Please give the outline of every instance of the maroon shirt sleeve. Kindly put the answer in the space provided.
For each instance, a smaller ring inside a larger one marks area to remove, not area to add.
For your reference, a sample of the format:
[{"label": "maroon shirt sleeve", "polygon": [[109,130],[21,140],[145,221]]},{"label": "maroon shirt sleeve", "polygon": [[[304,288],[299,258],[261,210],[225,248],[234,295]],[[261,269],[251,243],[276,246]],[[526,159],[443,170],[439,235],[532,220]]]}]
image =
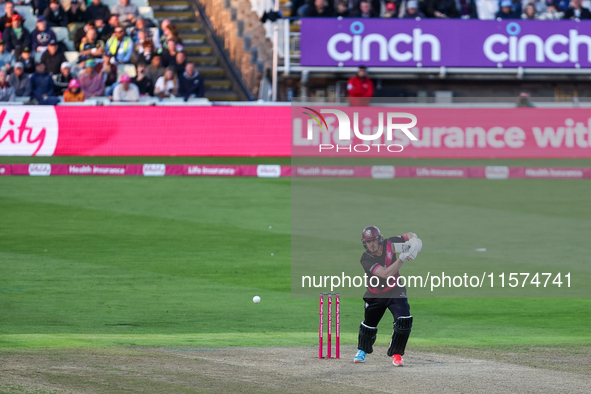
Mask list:
[{"label": "maroon shirt sleeve", "polygon": [[369,276],[373,275],[375,271],[380,265],[380,263],[378,259],[371,257],[368,253],[364,253],[361,258],[361,264],[365,271],[368,276]]},{"label": "maroon shirt sleeve", "polygon": [[[371,257],[367,252],[362,255],[360,262],[368,276],[374,275],[376,269],[380,266],[382,266],[383,258]],[[400,235],[389,238],[392,243],[403,243],[407,241],[406,237],[404,235]],[[392,261],[396,261],[395,257]],[[385,247],[385,241],[384,243],[384,249]]]},{"label": "maroon shirt sleeve", "polygon": [[402,243],[407,242],[406,236],[402,235],[398,235],[400,236],[395,236],[388,239],[393,243]]}]

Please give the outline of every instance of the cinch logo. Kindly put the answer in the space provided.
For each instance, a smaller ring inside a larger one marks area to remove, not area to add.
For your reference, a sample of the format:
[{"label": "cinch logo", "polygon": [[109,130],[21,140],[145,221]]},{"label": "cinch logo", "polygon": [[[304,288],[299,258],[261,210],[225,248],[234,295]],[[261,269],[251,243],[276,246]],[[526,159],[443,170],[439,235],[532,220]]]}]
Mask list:
[{"label": "cinch logo", "polygon": [[[392,36],[389,39],[380,34],[374,33],[361,36],[366,26],[360,21],[353,21],[350,26],[350,30],[352,34],[342,33],[338,33],[330,37],[327,43],[327,51],[329,56],[334,60],[340,62],[350,61],[349,60],[366,62],[371,60],[371,52],[372,44],[377,44],[380,62],[387,62],[390,58],[398,62],[406,62],[411,61],[419,62],[423,61],[423,46],[428,43],[430,47],[430,62],[441,62],[441,44],[439,40],[436,36],[429,34],[423,34],[422,29],[418,28],[413,29],[412,36],[405,33],[399,33]],[[405,49],[398,48],[404,44],[406,45]],[[337,48],[340,44],[341,51]]]},{"label": "cinch logo", "polygon": [[580,46],[584,45],[586,49],[588,61],[591,62],[591,37],[586,35],[579,35],[578,31],[573,29],[569,30],[569,36],[558,34],[552,35],[545,40],[534,34],[527,34],[520,37],[521,28],[519,24],[515,22],[507,23],[506,29],[507,35],[499,34],[495,34],[486,38],[483,45],[483,50],[486,57],[490,60],[497,63],[502,63],[507,61],[515,63],[526,62],[528,46],[533,46],[535,53],[535,61],[539,63],[543,63],[547,60],[556,63],[563,63],[569,61],[573,63],[579,62],[579,54]]},{"label": "cinch logo", "polygon": [[0,155],[13,156],[49,156],[53,155],[56,148],[58,137],[58,124],[56,112],[53,106],[40,106],[36,107],[22,106],[12,106],[0,109]]},{"label": "cinch logo", "polygon": [[[315,111],[322,119],[327,128],[325,132],[332,133],[335,144],[325,143],[319,143],[319,152],[335,149],[337,152],[344,151],[361,153],[365,153],[374,150],[379,152],[382,147],[389,152],[396,153],[403,151],[403,146],[396,144],[383,144],[379,143],[386,128],[386,141],[393,141],[393,130],[399,130],[411,140],[416,141],[417,137],[408,130],[417,124],[417,120],[416,116],[410,113],[392,112],[385,113],[386,123],[384,128],[384,112],[378,112],[378,126],[374,128],[374,134],[366,132],[362,133],[359,128],[359,112],[353,112],[353,122],[351,122],[349,117],[345,112],[335,109],[321,109],[319,113]],[[314,126],[313,119],[308,119],[306,138],[309,141],[315,141],[318,139],[313,130]],[[327,122],[321,114],[331,114],[336,116],[338,127],[330,129]],[[355,137],[363,141],[371,141],[372,145],[366,144],[351,145],[351,128],[353,130]],[[396,119],[406,119],[411,121],[402,123],[395,122]],[[371,119],[365,117],[364,122],[368,121],[371,122]],[[321,123],[316,119],[317,123]]]}]

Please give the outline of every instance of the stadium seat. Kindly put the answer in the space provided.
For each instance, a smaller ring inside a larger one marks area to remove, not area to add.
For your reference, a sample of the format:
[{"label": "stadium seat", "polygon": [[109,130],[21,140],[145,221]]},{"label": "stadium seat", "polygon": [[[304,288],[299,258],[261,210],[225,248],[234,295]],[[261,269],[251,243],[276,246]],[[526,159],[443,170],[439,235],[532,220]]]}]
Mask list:
[{"label": "stadium seat", "polygon": [[31,32],[36,28],[36,21],[37,17],[34,14],[33,8],[30,6],[15,6],[15,10],[25,19],[24,24],[23,24],[25,28]]},{"label": "stadium seat", "polygon": [[67,61],[71,63],[75,63],[77,60],[79,56],[79,53],[75,51],[68,51],[64,53],[65,56]]},{"label": "stadium seat", "polygon": [[135,65],[131,64],[125,64],[121,65],[118,65],[117,70],[118,71],[117,80],[119,80],[123,74],[127,74],[130,78],[133,78],[137,76],[137,71]]},{"label": "stadium seat", "polygon": [[70,40],[74,40],[75,34],[75,33],[80,27],[84,26],[84,23],[80,23],[80,22],[75,23],[73,22],[74,23],[69,23],[67,27],[69,31],[69,34]]},{"label": "stadium seat", "polygon": [[68,28],[64,27],[53,27],[51,28],[56,35],[58,42],[63,42],[66,46],[69,51],[75,50],[74,49],[74,45],[69,36],[69,32]]},{"label": "stadium seat", "polygon": [[140,15],[143,19],[148,19],[154,22],[155,25],[158,26],[158,22],[154,17],[154,13],[152,8],[150,7],[139,7],[139,11]]},{"label": "stadium seat", "polygon": [[58,41],[62,41],[70,39],[69,38],[69,32],[67,28],[65,27],[51,27],[52,30],[55,34]]}]

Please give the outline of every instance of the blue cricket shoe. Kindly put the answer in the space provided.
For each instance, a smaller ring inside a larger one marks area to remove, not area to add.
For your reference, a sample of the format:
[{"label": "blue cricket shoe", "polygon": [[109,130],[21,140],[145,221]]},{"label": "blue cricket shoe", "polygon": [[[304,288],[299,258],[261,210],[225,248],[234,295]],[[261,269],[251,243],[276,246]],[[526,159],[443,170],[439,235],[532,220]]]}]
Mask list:
[{"label": "blue cricket shoe", "polygon": [[362,350],[358,350],[358,351],[355,357],[354,358],[354,363],[363,363],[365,360],[366,356],[366,352]]}]

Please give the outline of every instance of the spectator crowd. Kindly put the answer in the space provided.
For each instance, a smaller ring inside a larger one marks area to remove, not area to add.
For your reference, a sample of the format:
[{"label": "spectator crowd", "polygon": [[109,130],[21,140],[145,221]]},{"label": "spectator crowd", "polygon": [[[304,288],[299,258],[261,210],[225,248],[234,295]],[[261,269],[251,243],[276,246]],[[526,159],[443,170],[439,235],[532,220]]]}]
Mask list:
[{"label": "spectator crowd", "polygon": [[[54,105],[61,101],[78,102],[95,97],[105,97],[118,102],[138,102],[142,96],[154,96],[161,99],[174,97],[186,99],[204,96],[204,79],[197,71],[194,64],[187,61],[179,31],[171,21],[165,19],[160,26],[155,26],[151,20],[141,18],[138,7],[127,0],[119,0],[118,4],[110,8],[96,0],[91,0],[87,5],[79,0],[19,0],[17,5],[32,5],[36,21],[36,28],[29,32],[24,25],[24,15],[19,15],[12,0],[5,0],[0,11],[0,102],[13,101],[19,98],[32,104]],[[67,47],[64,42],[59,42],[52,27],[68,27],[77,55],[76,60],[71,63],[66,60]],[[134,68],[136,72],[124,72]]]},{"label": "spectator crowd", "polygon": [[302,17],[384,18],[437,18],[441,19],[452,18],[489,20],[496,19],[526,19],[549,20],[572,19],[580,20],[591,19],[591,1],[575,0],[291,0],[291,15]]}]

